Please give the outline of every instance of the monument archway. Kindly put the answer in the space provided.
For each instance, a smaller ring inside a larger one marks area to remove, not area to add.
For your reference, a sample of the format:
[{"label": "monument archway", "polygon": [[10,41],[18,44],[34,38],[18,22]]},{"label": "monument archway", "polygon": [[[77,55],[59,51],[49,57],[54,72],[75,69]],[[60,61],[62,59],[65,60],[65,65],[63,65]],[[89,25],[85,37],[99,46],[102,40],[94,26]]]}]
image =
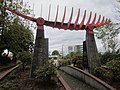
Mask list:
[{"label": "monument archway", "polygon": [[[76,21],[75,19],[74,23],[71,23],[73,15],[73,6],[72,8],[70,17],[67,23],[64,22],[66,15],[66,6],[64,9],[64,13],[61,21],[58,21],[57,19],[59,11],[59,6],[57,6],[57,10],[55,20],[53,21],[49,21],[50,17],[50,10],[49,8],[48,20],[45,20],[41,17],[36,18],[28,16],[25,15],[11,9],[7,7],[5,7],[1,6],[5,9],[12,12],[13,13],[17,15],[22,17],[23,18],[27,19],[36,23],[37,27],[36,39],[35,40],[34,54],[32,63],[31,76],[32,77],[34,76],[33,73],[37,67],[41,65],[42,66],[47,59],[48,61],[48,40],[44,35],[44,25],[49,26],[55,28],[67,30],[67,29],[72,30],[86,30],[86,41],[84,43],[85,48],[83,49],[87,52],[84,52],[84,56],[86,54],[87,59],[88,59],[88,66],[85,66],[89,68],[90,72],[92,72],[92,71],[95,67],[100,66],[100,62],[96,45],[94,35],[94,31],[93,33],[94,28],[96,28],[107,24],[111,22],[110,21],[108,18],[105,19],[104,15],[101,20],[101,14],[97,20],[96,19],[97,14],[95,12],[94,17],[91,21],[92,13],[92,11],[90,12],[89,17],[86,24],[85,23],[86,15],[86,11],[85,9],[84,14],[80,23],[78,23],[80,15],[80,9],[78,9],[78,14],[77,12]],[[86,61],[85,58],[84,61]],[[87,64],[83,64],[86,65],[87,65]]]}]

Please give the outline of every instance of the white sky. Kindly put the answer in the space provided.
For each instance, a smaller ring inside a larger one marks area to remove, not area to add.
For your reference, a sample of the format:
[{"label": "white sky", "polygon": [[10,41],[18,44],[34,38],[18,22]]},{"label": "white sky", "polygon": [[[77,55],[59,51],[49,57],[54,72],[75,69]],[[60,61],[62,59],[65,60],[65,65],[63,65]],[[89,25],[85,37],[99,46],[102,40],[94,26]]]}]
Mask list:
[{"label": "white sky", "polygon": [[[24,0],[24,2],[28,2],[32,9],[34,3],[34,11],[35,17],[40,17],[41,15],[41,3],[42,5],[42,17],[47,20],[48,18],[48,13],[50,3],[51,5],[51,11],[50,20],[53,21],[55,20],[56,11],[57,7],[58,4],[59,6],[58,22],[59,20],[61,22],[63,14],[65,5],[67,9],[67,11],[65,21],[66,22],[67,22],[70,16],[72,6],[73,8],[74,6],[74,12],[72,22],[74,22],[77,14],[78,9],[80,8],[80,17],[84,16],[83,15],[83,12],[86,8],[87,12],[88,19],[89,15],[89,12],[92,11],[94,16],[94,13],[98,13],[96,14],[98,15],[102,14],[101,15],[111,19],[112,21],[116,22],[115,15],[117,12],[115,10],[114,5],[116,4],[116,0]],[[82,44],[82,43],[85,39],[85,30],[83,31],[72,31],[68,30],[66,31],[64,30],[54,29],[50,27],[46,27],[45,25],[45,37],[48,38],[49,38],[49,49],[50,51],[57,50],[61,51],[62,49],[62,45],[64,45],[63,48],[65,53],[67,46],[71,45]],[[104,50],[100,41],[96,39],[97,47],[98,47],[98,51],[102,51]],[[120,34],[119,36],[119,45],[120,43]],[[33,30],[35,34],[36,31],[37,30]],[[81,17],[79,21],[80,23],[81,19]]]}]

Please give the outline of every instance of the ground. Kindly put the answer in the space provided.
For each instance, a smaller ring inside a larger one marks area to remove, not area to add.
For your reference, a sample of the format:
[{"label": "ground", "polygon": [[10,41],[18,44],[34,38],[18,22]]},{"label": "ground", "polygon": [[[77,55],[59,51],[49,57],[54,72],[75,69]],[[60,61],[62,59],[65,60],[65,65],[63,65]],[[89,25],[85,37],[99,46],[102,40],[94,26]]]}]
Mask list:
[{"label": "ground", "polygon": [[[31,80],[29,77],[30,72],[30,68],[28,66],[24,71],[22,68],[18,68],[18,69],[14,71],[9,75],[2,81],[0,83],[0,90],[64,90],[64,89],[60,82],[58,82],[60,81],[56,79],[56,81],[53,81],[48,84],[48,82],[44,83],[39,82],[35,80]],[[9,89],[10,88],[12,89]]]}]

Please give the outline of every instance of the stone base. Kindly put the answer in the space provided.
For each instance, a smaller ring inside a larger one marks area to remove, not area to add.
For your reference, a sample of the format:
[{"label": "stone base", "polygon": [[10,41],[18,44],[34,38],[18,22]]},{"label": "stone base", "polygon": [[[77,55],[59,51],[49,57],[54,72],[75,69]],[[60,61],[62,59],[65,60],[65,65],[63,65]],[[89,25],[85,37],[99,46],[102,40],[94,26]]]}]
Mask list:
[{"label": "stone base", "polygon": [[46,38],[38,38],[36,44],[35,42],[34,53],[31,69],[31,77],[35,77],[34,76],[33,72],[35,71],[37,67],[41,66],[45,65],[44,64],[48,59],[48,39]]}]

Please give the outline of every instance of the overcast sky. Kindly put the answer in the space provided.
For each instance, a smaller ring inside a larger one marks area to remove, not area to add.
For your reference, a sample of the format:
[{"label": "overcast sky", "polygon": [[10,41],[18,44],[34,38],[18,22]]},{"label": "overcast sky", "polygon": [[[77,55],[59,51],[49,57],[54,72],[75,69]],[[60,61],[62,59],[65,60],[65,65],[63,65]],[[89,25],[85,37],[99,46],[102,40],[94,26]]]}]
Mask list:
[{"label": "overcast sky", "polygon": [[[98,15],[102,14],[101,15],[111,19],[112,21],[116,22],[115,16],[116,12],[115,13],[114,5],[116,4],[116,0],[24,0],[24,2],[28,2],[32,9],[34,3],[34,11],[35,17],[39,17],[41,16],[45,19],[47,20],[48,18],[49,6],[51,3],[51,11],[50,20],[53,21],[55,20],[56,11],[57,7],[58,4],[59,6],[58,22],[59,20],[61,22],[63,14],[65,5],[67,9],[66,15],[65,22],[68,22],[69,16],[70,18],[71,8],[74,7],[74,12],[72,22],[74,22],[77,14],[78,9],[80,8],[80,17],[83,17],[83,13],[86,8],[87,12],[88,19],[89,15],[89,12],[92,11],[94,16],[94,13],[98,13],[96,14]],[[45,37],[48,38],[49,38],[49,49],[50,51],[57,50],[62,51],[62,45],[64,49],[64,53],[67,49],[67,46],[79,44],[81,45],[82,43],[85,39],[85,30],[81,31],[82,30],[76,31],[64,30],[54,29],[50,27],[46,27],[45,25]],[[104,51],[103,47],[102,46],[101,41],[96,39],[97,47],[98,47],[98,51]],[[120,34],[119,36],[119,45],[120,43]],[[35,35],[36,30],[33,30],[33,31]],[[41,11],[41,4],[42,6],[42,14]],[[80,18],[79,21],[80,22],[82,18]]]}]

